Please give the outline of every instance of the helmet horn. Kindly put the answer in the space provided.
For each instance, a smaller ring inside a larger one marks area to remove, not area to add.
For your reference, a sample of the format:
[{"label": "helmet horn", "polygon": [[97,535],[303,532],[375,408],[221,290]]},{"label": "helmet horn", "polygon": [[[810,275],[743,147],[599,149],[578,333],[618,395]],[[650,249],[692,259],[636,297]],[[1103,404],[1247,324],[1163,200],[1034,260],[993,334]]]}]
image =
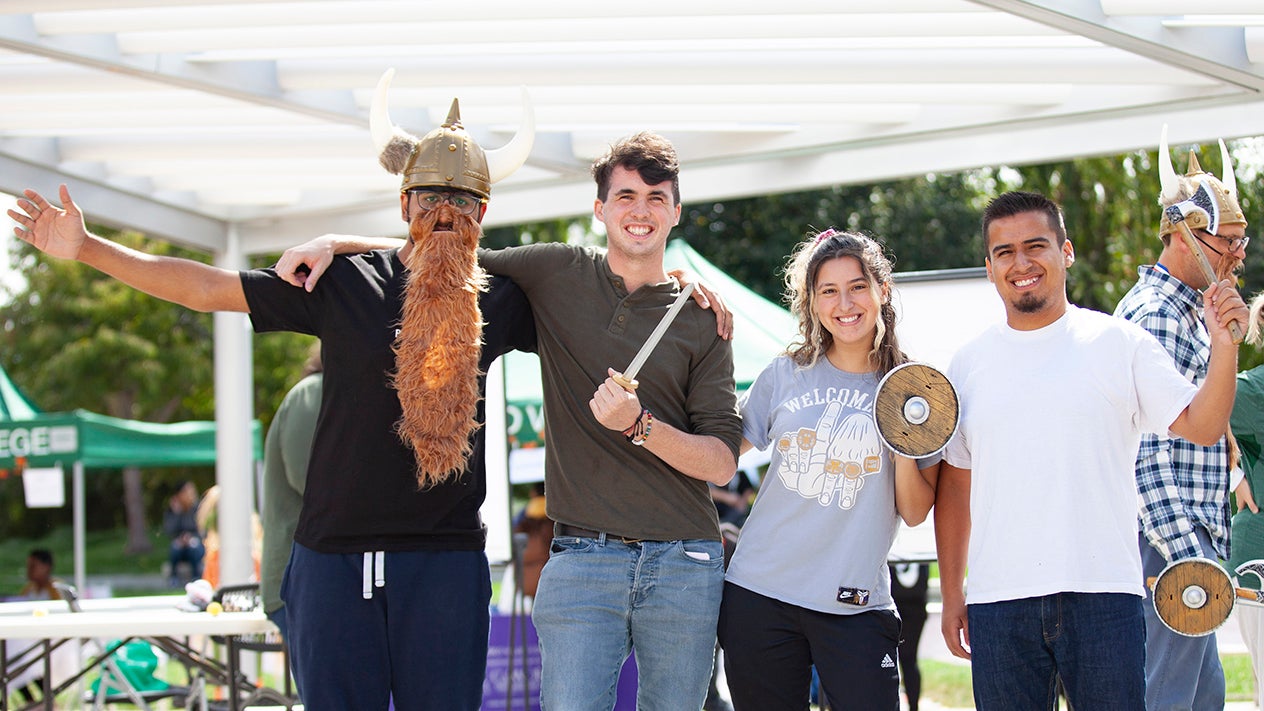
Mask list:
[{"label": "helmet horn", "polygon": [[1168,127],[1165,123],[1162,128],[1159,150],[1159,161],[1161,185],[1161,196],[1165,204],[1174,201],[1179,194],[1180,186],[1179,179],[1174,169],[1169,151],[1167,135]]},{"label": "helmet horn", "polygon": [[1236,179],[1234,169],[1231,158],[1223,139],[1219,139],[1219,144],[1222,156],[1222,184],[1227,194],[1235,198],[1237,197]]},{"label": "helmet horn", "polygon": [[389,116],[388,97],[389,88],[395,72],[393,68],[386,70],[379,80],[375,92],[370,111],[370,130],[372,139],[377,152],[381,153],[388,145],[396,129]]},{"label": "helmet horn", "polygon": [[388,100],[389,89],[395,70],[391,68],[384,72],[378,83],[370,110],[370,133],[381,165],[389,172],[397,175],[402,173],[411,154],[419,142],[418,138],[408,133],[393,123],[389,115]]},{"label": "helmet horn", "polygon": [[522,124],[512,140],[506,145],[498,149],[485,151],[488,167],[490,182],[494,184],[507,177],[523,165],[529,156],[533,146],[535,134],[535,115],[528,91],[524,86],[522,92],[523,116]]}]

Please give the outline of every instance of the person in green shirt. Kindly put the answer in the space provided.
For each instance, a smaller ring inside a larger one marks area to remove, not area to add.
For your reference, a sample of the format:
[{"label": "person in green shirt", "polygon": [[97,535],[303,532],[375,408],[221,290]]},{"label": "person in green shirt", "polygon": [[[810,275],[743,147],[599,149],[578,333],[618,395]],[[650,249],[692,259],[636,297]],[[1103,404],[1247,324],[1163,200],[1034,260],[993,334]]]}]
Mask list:
[{"label": "person in green shirt", "polygon": [[[1246,562],[1264,559],[1264,516],[1256,502],[1264,493],[1264,381],[1264,364],[1238,374],[1235,400],[1230,425],[1240,453],[1240,468],[1235,468],[1231,480],[1237,503],[1237,513],[1232,517],[1230,538],[1231,542],[1229,564],[1231,575]],[[1264,607],[1246,602],[1236,605],[1236,614],[1242,638],[1251,656],[1256,679],[1257,703],[1264,706],[1264,657]],[[1264,292],[1253,297],[1250,306],[1250,323],[1246,341],[1257,346],[1264,344],[1261,320],[1264,316]],[[1256,574],[1237,575],[1237,586],[1260,590],[1262,581]]]},{"label": "person in green shirt", "polygon": [[263,553],[261,561],[261,594],[266,614],[274,622],[284,639],[287,629],[284,604],[280,592],[282,577],[289,558],[302,504],[313,437],[322,394],[323,367],[318,344],[312,348],[302,372],[302,377],[284,397],[276,412],[265,439],[261,514],[263,533]]}]

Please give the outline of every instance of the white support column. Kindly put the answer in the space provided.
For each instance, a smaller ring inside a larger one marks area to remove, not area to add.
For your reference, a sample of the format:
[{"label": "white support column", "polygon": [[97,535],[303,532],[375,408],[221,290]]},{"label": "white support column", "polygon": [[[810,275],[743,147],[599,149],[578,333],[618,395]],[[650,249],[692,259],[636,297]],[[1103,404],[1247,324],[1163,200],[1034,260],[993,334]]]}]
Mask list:
[{"label": "white support column", "polygon": [[485,427],[486,498],[480,512],[487,529],[486,551],[489,561],[493,563],[511,560],[512,553],[511,542],[511,497],[508,466],[508,445],[506,421],[505,373],[505,360],[502,355],[489,367],[485,387]]},{"label": "white support column", "polygon": [[[220,490],[218,509],[218,530],[220,538],[220,584],[225,585],[249,582],[254,572],[251,554],[254,468],[252,431],[253,411],[253,383],[251,329],[246,314],[218,312],[214,314],[214,388],[216,399],[216,442],[217,452],[216,477]],[[245,269],[246,263],[236,226],[229,225],[225,252],[216,255],[216,265],[228,269]]]},{"label": "white support column", "polygon": [[86,594],[86,542],[85,519],[86,515],[85,494],[84,466],[81,460],[76,458],[72,470],[73,543],[74,574],[74,584],[80,595]]}]

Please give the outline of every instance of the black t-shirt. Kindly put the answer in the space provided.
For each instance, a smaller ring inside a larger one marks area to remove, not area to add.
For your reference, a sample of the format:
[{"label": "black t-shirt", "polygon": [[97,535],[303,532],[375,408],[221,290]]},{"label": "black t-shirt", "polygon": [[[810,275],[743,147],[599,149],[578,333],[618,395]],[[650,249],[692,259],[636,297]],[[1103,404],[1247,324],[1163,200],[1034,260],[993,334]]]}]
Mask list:
[{"label": "black t-shirt", "polygon": [[[426,490],[418,490],[413,452],[394,432],[402,410],[389,378],[395,366],[392,346],[401,317],[401,306],[408,273],[394,249],[337,258],[310,294],[281,280],[271,268],[240,273],[255,331],[291,331],[319,336],[324,364],[324,386],[301,515],[294,538],[299,544],[321,553],[356,553],[370,551],[483,550],[486,534],[478,512],[486,496],[483,427],[471,434],[473,451],[462,476]],[[535,351],[535,327],[527,299],[511,280],[493,276],[489,290],[480,296],[484,342],[479,370],[485,372],[495,358],[513,349]],[[484,405],[480,399],[476,418],[484,423]],[[485,379],[480,377],[479,393],[485,390]]]}]

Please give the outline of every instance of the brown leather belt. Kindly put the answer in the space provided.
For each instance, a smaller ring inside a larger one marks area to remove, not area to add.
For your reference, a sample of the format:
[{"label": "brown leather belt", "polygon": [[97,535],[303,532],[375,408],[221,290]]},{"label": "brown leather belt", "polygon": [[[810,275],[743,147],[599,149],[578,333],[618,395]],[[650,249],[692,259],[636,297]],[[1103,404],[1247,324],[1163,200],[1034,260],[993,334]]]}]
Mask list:
[{"label": "brown leather belt", "polygon": [[[589,538],[600,538],[603,534],[602,532],[562,523],[554,522],[554,536]],[[617,540],[627,544],[641,543],[644,539],[621,536],[617,534],[605,533],[607,540]]]}]

